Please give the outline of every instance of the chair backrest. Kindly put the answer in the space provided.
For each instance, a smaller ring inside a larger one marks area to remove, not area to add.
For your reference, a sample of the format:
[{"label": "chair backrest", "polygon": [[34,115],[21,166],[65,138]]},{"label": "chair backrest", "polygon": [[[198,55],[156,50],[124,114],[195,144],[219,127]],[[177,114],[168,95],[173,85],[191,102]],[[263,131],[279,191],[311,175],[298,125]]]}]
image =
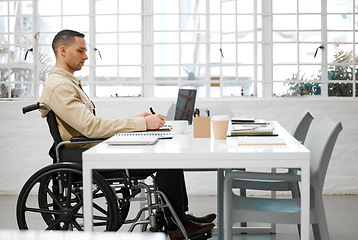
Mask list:
[{"label": "chair backrest", "polygon": [[308,146],[309,151],[310,149],[311,163],[311,176],[319,181],[320,186],[322,189],[325,178],[328,166],[333,150],[335,144],[339,134],[343,128],[341,123],[336,123],[328,117],[325,117],[322,121],[317,128],[310,139]]},{"label": "chair backrest", "polygon": [[167,113],[166,118],[167,116],[166,120],[169,121],[173,121],[174,119],[175,111],[176,107],[176,103],[172,103]]},{"label": "chair backrest", "polygon": [[295,129],[294,130],[292,135],[299,141],[303,144],[304,144],[308,131],[312,121],[314,118],[310,111],[305,111],[301,117]]}]

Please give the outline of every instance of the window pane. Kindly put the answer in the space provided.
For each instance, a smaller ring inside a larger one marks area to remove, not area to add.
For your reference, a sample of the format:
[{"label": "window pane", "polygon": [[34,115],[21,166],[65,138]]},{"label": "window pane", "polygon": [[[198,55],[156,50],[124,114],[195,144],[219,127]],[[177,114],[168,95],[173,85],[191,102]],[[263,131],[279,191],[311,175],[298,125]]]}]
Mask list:
[{"label": "window pane", "polygon": [[89,12],[89,1],[87,0],[75,0],[77,1],[71,0],[62,0],[63,2],[63,14],[66,15],[72,15],[76,16],[86,14],[90,13]]},{"label": "window pane", "polygon": [[73,29],[77,31],[84,32],[88,32],[89,28],[89,20],[88,16],[73,16],[69,17],[63,17],[63,29]]},{"label": "window pane", "polygon": [[60,15],[61,13],[61,1],[55,0],[38,0],[38,11],[39,15]]},{"label": "window pane", "polygon": [[178,64],[179,62],[179,46],[176,44],[159,44],[154,46],[154,63],[157,64]]},{"label": "window pane", "polygon": [[175,1],[159,0],[153,0],[154,12],[155,13],[178,13],[179,7],[179,1]]},{"label": "window pane", "polygon": [[203,15],[185,15],[180,17],[180,29],[183,30],[205,30],[206,28],[206,17]]},{"label": "window pane", "polygon": [[353,0],[327,0],[327,12],[330,13],[344,13],[348,12],[352,13],[353,11]]},{"label": "window pane", "polygon": [[298,1],[299,7],[299,12],[302,13],[320,13],[321,11],[321,0],[300,0]]},{"label": "window pane", "polygon": [[154,30],[179,30],[179,20],[178,16],[174,15],[155,15],[154,18]]},{"label": "window pane", "polygon": [[[60,28],[61,30],[61,17],[40,17],[39,20],[39,28],[40,32],[49,32],[54,31],[54,32],[59,30]],[[51,41],[52,43],[52,38]]]},{"label": "window pane", "polygon": [[273,13],[296,13],[297,11],[297,0],[272,0],[273,9]]},{"label": "window pane", "polygon": [[12,15],[17,15],[32,14],[32,1],[30,0],[24,0],[20,1],[9,1],[9,14]]},{"label": "window pane", "polygon": [[253,64],[254,62],[255,53],[254,50],[254,44],[238,44],[237,47],[237,53],[238,63],[245,64]]},{"label": "window pane", "polygon": [[205,75],[206,77],[205,70],[205,66],[183,66],[181,69],[181,79],[184,80],[205,80]]},{"label": "window pane", "polygon": [[240,13],[254,13],[254,5],[255,1],[240,0],[236,1],[237,3],[237,11],[235,12]]},{"label": "window pane", "polygon": [[321,49],[318,49],[318,51],[316,57],[314,57],[315,53],[317,49],[318,44],[305,44],[301,43],[299,47],[299,53],[300,63],[321,63]]},{"label": "window pane", "polygon": [[154,68],[154,76],[156,80],[163,80],[167,81],[174,80],[178,80],[179,74],[179,67],[177,66],[157,66],[155,67]]},{"label": "window pane", "polygon": [[299,29],[302,30],[317,30],[321,29],[321,16],[319,15],[300,15],[299,18]]},{"label": "window pane", "polygon": [[[96,0],[95,3],[95,8],[96,14],[113,14],[117,13],[117,0]],[[130,5],[129,3],[128,5]],[[128,4],[128,1],[127,2]]]},{"label": "window pane", "polygon": [[206,0],[198,0],[194,1],[190,0],[181,0],[180,3],[180,7],[181,13],[205,13],[206,9]]},{"label": "window pane", "polygon": [[320,43],[321,41],[321,31],[310,31],[308,32],[300,31],[299,36],[299,41],[302,42],[316,42]]},{"label": "window pane", "polygon": [[273,80],[276,81],[293,80],[297,80],[297,75],[298,71],[297,66],[285,66],[275,65],[273,68]]},{"label": "window pane", "polygon": [[206,49],[204,44],[200,44],[199,46],[196,44],[183,44],[185,45],[181,45],[181,63],[187,64],[188,63],[200,63],[205,64],[206,60]]},{"label": "window pane", "polygon": [[297,45],[295,44],[273,44],[273,60],[274,64],[281,63],[297,63]]},{"label": "window pane", "polygon": [[140,65],[141,63],[141,46],[139,45],[120,45],[118,46],[119,60],[118,64],[123,65],[128,65],[133,64]]},{"label": "window pane", "polygon": [[[111,43],[115,43],[117,39],[117,34],[115,33],[97,33],[96,36],[96,43],[98,44]],[[126,33],[125,35],[127,35]]]},{"label": "window pane", "polygon": [[122,15],[118,16],[118,27],[120,32],[125,31],[131,32],[136,31],[140,31],[141,29],[141,19],[140,15],[129,15],[121,16]]},{"label": "window pane", "polygon": [[330,30],[350,30],[350,32],[353,28],[353,23],[351,19],[352,17],[352,15],[346,16],[348,15],[336,14],[328,14],[327,17],[327,29]]},{"label": "window pane", "polygon": [[108,15],[110,16],[97,16],[96,19],[96,31],[99,32],[116,32],[117,30],[117,16],[113,15]]},{"label": "window pane", "polygon": [[[130,2],[127,0],[118,0],[118,5],[119,13],[141,13],[141,0],[131,0]],[[109,6],[111,6],[110,4]],[[115,6],[114,4],[113,6]]]},{"label": "window pane", "polygon": [[118,46],[114,45],[101,45],[99,44],[95,47],[100,51],[102,58],[95,58],[97,59],[96,64],[101,65],[113,65],[117,64],[118,54]]},{"label": "window pane", "polygon": [[[179,33],[177,32],[155,32],[154,35],[154,43],[178,43],[179,39]],[[188,32],[190,33],[182,33],[181,36],[181,41],[184,42],[189,41],[193,41],[193,37],[194,33]]]},{"label": "window pane", "polygon": [[136,97],[143,96],[142,92],[142,88],[141,85],[125,84],[121,84],[103,85],[97,84],[96,87],[96,97]]},{"label": "window pane", "polygon": [[276,30],[296,30],[297,28],[297,17],[294,15],[277,15],[273,16],[273,29]]}]

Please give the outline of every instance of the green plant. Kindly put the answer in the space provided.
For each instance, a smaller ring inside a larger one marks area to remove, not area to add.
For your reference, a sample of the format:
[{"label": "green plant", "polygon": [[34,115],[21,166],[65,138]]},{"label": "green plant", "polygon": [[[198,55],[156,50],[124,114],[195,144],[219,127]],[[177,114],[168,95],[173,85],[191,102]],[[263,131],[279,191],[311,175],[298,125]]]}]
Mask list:
[{"label": "green plant", "polygon": [[[332,66],[330,66],[327,73],[328,75],[328,80],[333,81],[328,84],[328,96],[350,97],[353,96],[353,74],[355,74],[355,79],[358,80],[358,67],[354,68],[353,61],[354,56],[353,51],[349,51],[339,50],[339,45],[336,45],[336,52],[334,56],[334,60]],[[312,95],[321,95],[321,83],[313,82],[309,82],[309,79],[305,77],[305,74],[300,74],[300,78],[297,73],[293,73],[291,77],[285,80],[290,81],[284,84],[287,88],[287,92],[284,96]],[[321,80],[321,71],[316,76],[312,76],[310,80]],[[356,96],[358,96],[358,85],[357,83],[356,92]],[[356,58],[356,63],[358,62],[358,58]],[[353,63],[349,65],[349,63]]]}]

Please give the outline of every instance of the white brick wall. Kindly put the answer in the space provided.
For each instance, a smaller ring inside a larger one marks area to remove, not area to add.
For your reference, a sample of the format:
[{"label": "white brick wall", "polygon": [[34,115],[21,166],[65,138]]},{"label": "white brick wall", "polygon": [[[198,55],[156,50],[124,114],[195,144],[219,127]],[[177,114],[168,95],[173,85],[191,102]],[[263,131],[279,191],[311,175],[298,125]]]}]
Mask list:
[{"label": "white brick wall", "polygon": [[[310,100],[303,99],[297,100],[293,98],[280,98],[271,100],[249,99],[242,99],[233,101],[227,100],[236,116],[262,118],[270,120],[274,119],[279,121],[285,128],[291,132],[296,123],[299,116],[306,109],[311,110],[315,117],[311,130],[326,116],[330,116],[336,121],[341,121],[344,128],[338,139],[329,168],[325,186],[325,194],[358,194],[358,101],[350,99]],[[39,112],[32,112],[23,116],[21,108],[34,102],[15,102],[0,102],[0,193],[17,194],[27,179],[40,168],[51,163],[50,159],[47,154],[52,141],[48,131],[46,121],[41,118]],[[156,112],[165,114],[173,101],[158,100],[149,101],[125,99],[116,101],[96,101],[97,115],[114,118],[132,115],[148,110],[149,106],[153,106]],[[207,195],[216,194],[216,176],[214,172],[186,173],[187,186],[189,194],[196,195]],[[219,103],[215,101],[197,101],[197,107],[210,107]]]}]

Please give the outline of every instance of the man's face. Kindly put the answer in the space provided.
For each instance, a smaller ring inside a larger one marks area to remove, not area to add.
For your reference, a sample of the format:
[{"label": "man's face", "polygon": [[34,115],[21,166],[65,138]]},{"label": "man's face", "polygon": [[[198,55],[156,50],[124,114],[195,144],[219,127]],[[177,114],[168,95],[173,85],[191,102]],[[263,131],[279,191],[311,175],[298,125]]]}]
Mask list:
[{"label": "man's face", "polygon": [[83,67],[84,63],[88,58],[86,54],[87,49],[86,47],[86,43],[84,39],[84,38],[79,37],[75,37],[75,41],[74,43],[67,47],[66,56],[66,63],[69,69],[72,73],[79,70]]}]

